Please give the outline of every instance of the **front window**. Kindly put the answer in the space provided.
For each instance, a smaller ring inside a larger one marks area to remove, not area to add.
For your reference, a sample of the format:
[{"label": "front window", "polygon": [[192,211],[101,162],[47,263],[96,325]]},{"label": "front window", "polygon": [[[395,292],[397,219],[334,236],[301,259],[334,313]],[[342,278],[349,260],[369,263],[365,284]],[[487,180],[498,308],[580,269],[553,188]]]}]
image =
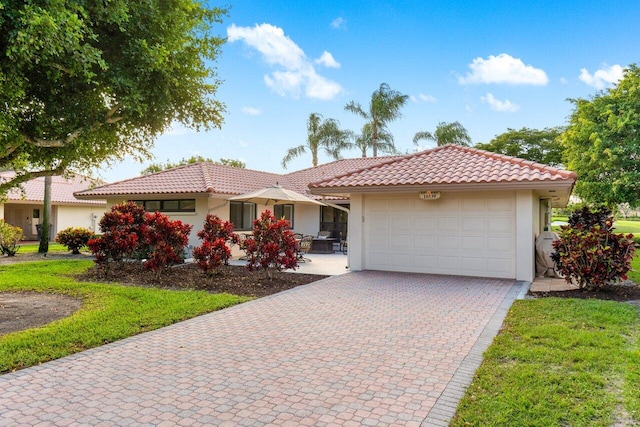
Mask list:
[{"label": "front window", "polygon": [[256,218],[256,203],[231,201],[230,204],[230,220],[234,225],[235,230],[251,230],[253,227],[253,222]]},{"label": "front window", "polygon": [[276,219],[284,219],[290,222],[290,229],[294,227],[294,204],[282,204],[280,205],[274,205],[274,215]]},{"label": "front window", "polygon": [[195,199],[182,199],[178,200],[136,200],[133,202],[144,208],[148,212],[173,212],[177,213],[188,212],[195,212]]}]

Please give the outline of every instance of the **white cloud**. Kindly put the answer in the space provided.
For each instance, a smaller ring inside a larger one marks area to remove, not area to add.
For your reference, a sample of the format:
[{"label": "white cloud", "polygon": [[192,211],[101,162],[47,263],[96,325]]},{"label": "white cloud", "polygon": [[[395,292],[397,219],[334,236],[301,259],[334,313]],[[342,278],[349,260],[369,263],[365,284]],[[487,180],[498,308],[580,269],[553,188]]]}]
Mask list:
[{"label": "white cloud", "polygon": [[561,77],[559,80],[561,84],[565,85],[568,84],[568,80],[564,77]]},{"label": "white cloud", "polygon": [[340,68],[341,64],[336,61],[331,53],[325,50],[320,57],[315,60],[315,63],[318,64],[324,65],[325,67],[332,68]]},{"label": "white cloud", "polygon": [[459,76],[458,80],[460,84],[476,84],[480,83],[489,84],[494,83],[520,85],[518,84],[545,85],[548,83],[548,78],[544,70],[529,65],[525,65],[522,60],[518,58],[514,58],[506,53],[503,53],[496,56],[490,55],[488,59],[475,58],[469,66],[471,70],[465,77]]},{"label": "white cloud", "polygon": [[503,101],[496,99],[493,94],[487,92],[486,96],[481,97],[481,101],[489,105],[490,109],[501,112],[515,112],[519,110],[520,106],[506,99]]},{"label": "white cloud", "polygon": [[244,114],[256,116],[262,114],[262,111],[258,108],[246,106],[242,106],[241,110]]},{"label": "white cloud", "polygon": [[608,67],[604,64],[602,68],[596,71],[592,76],[586,68],[582,68],[579,77],[581,81],[588,85],[599,89],[603,89],[607,86],[616,83],[623,78],[624,70],[620,65],[615,65]]},{"label": "white cloud", "polygon": [[437,101],[437,100],[434,96],[430,95],[427,95],[420,93],[418,96],[421,101],[428,103],[436,103]]},{"label": "white cloud", "polygon": [[[303,50],[285,34],[281,28],[266,23],[252,27],[239,27],[233,24],[227,29],[228,42],[242,41],[250,47],[256,49],[267,63],[279,69],[264,77],[265,84],[278,94],[282,96],[290,96],[297,98],[303,93],[306,97],[324,100],[330,100],[344,90],[338,83],[317,74],[314,65],[306,56]],[[327,53],[336,65],[340,66],[327,51],[321,58]]]},{"label": "white cloud", "polygon": [[345,28],[346,26],[346,20],[340,16],[332,21],[330,25],[334,28],[336,29],[341,28]]}]

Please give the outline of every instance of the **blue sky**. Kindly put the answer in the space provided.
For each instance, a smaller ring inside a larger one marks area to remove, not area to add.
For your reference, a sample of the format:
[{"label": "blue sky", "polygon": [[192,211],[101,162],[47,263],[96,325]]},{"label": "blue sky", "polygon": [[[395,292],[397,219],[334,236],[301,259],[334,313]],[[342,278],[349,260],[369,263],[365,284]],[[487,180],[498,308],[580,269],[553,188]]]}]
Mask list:
[{"label": "blue sky", "polygon": [[[338,120],[343,128],[358,132],[365,121],[343,109],[351,99],[366,106],[373,91],[383,82],[412,99],[402,111],[403,117],[389,126],[399,151],[413,152],[412,136],[418,131],[433,131],[439,121],[459,121],[468,131],[474,143],[486,142],[509,128],[540,128],[564,125],[573,107],[567,98],[587,98],[616,82],[626,65],[639,62],[640,30],[636,22],[640,14],[639,0],[599,1],[388,1],[340,1],[308,2],[240,0],[231,6],[229,17],[214,30],[228,39],[216,64],[222,84],[216,97],[228,106],[222,129],[199,134],[178,125],[157,140],[154,148],[155,162],[174,161],[197,154],[215,159],[232,158],[243,160],[248,168],[283,173],[280,163],[287,149],[306,141],[306,120],[311,112]],[[126,160],[98,173],[109,182],[138,175],[145,165]],[[289,171],[311,166],[311,155],[304,155],[289,164]],[[344,157],[359,157],[356,150],[344,153]],[[321,154],[321,163],[330,160]],[[434,147],[424,142],[422,148]]]}]

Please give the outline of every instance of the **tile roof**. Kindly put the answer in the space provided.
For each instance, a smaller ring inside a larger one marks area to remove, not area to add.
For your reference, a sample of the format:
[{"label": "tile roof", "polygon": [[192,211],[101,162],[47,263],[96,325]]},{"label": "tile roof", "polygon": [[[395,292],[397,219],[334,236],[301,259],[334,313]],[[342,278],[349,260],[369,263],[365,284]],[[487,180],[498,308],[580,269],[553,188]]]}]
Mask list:
[{"label": "tile roof", "polygon": [[[51,203],[58,204],[106,205],[104,200],[86,199],[79,199],[74,196],[74,193],[89,188],[94,185],[104,183],[101,181],[79,175],[72,178],[65,178],[61,176],[52,176]],[[8,202],[15,201],[25,201],[42,203],[44,196],[44,177],[39,177],[22,184],[21,188],[14,188],[7,193]],[[16,175],[14,172],[2,172],[0,175],[0,180],[9,179]]]},{"label": "tile roof", "polygon": [[534,183],[558,181],[573,183],[576,179],[576,173],[520,159],[477,149],[453,145],[448,145],[395,159],[359,171],[349,172],[336,177],[315,182],[310,184],[310,188],[362,188],[396,186],[470,184],[491,183]]},{"label": "tile roof", "polygon": [[320,198],[309,193],[308,186],[310,182],[329,178],[340,175],[394,159],[398,159],[402,156],[343,159],[306,169],[285,174],[280,174],[244,169],[204,162],[186,165],[101,186],[75,194],[80,198],[128,195],[174,194],[204,194],[239,195],[267,187],[272,186],[277,183],[286,188],[296,191],[314,198]]}]

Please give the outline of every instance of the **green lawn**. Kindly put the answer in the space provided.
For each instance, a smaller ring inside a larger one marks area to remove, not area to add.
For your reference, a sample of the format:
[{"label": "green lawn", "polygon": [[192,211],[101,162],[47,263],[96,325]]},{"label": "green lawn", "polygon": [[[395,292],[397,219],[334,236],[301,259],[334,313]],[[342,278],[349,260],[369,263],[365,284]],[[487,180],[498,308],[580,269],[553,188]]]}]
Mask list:
[{"label": "green lawn", "polygon": [[[631,233],[636,234],[636,233],[640,234],[640,221],[622,220],[615,220],[614,225],[616,233]],[[566,216],[553,216],[551,221],[562,221],[566,222],[569,218]],[[559,231],[559,226],[557,228]]]},{"label": "green lawn", "polygon": [[[27,244],[21,244],[18,253],[33,253],[38,252],[39,247],[39,243],[29,243]],[[54,242],[50,242],[49,245],[48,251],[54,253],[58,253],[71,252],[67,248],[60,244]]]},{"label": "green lawn", "polygon": [[223,294],[212,295],[203,291],[173,291],[107,284],[78,282],[70,276],[82,272],[92,265],[92,261],[60,260],[21,263],[0,267],[0,291],[21,291],[50,292],[73,296],[83,300],[83,307],[74,314],[39,328],[17,332],[0,337],[0,373],[31,366],[157,328],[246,301],[249,298]]},{"label": "green lawn", "polygon": [[635,425],[640,422],[640,317],[637,308],[625,303],[591,300],[546,298],[534,300],[517,301],[510,311],[501,332],[487,351],[483,362],[460,404],[452,426],[594,426]]}]

